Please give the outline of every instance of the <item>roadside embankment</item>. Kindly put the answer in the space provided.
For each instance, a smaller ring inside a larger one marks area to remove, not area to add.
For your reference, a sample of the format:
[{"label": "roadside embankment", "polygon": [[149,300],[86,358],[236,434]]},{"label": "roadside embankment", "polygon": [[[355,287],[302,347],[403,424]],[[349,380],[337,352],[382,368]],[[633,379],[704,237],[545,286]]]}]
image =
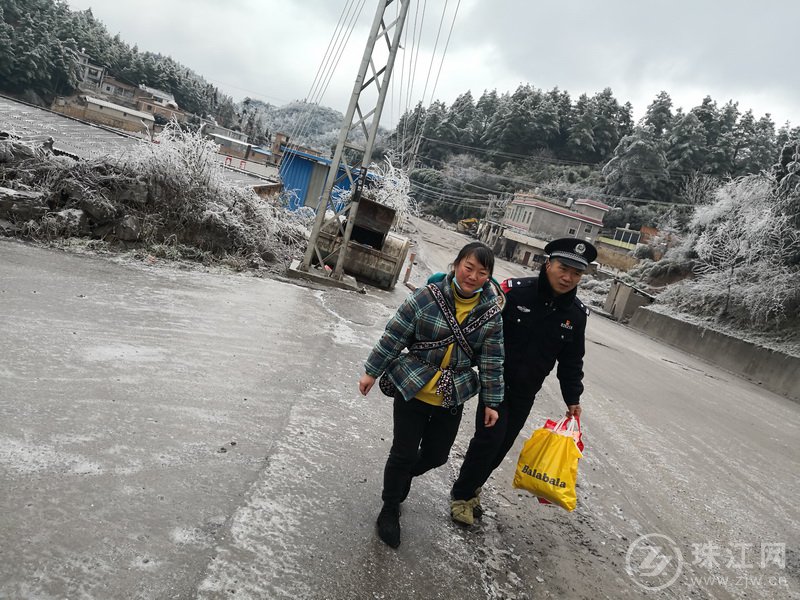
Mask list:
[{"label": "roadside embankment", "polygon": [[629,326],[643,333],[696,356],[708,362],[760,385],[773,392],[800,403],[800,358],[762,347],[752,343],[653,311],[641,308],[632,316]]}]

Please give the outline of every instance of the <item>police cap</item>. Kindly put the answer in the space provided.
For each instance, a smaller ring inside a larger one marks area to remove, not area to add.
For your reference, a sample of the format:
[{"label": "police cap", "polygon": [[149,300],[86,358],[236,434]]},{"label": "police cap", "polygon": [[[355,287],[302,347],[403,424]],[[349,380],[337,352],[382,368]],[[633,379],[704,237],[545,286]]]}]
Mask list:
[{"label": "police cap", "polygon": [[561,238],[552,241],[547,244],[544,249],[545,253],[548,254],[550,259],[556,259],[569,266],[582,270],[586,270],[591,262],[595,260],[597,256],[597,250],[590,242],[574,238]]}]

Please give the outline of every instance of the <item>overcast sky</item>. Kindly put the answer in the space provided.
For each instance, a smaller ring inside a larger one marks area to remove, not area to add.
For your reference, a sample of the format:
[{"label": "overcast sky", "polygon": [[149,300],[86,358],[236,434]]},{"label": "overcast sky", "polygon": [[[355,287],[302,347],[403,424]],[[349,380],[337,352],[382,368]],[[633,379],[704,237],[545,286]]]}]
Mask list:
[{"label": "overcast sky", "polygon": [[[733,98],[742,111],[752,108],[757,118],[769,111],[779,128],[786,120],[800,126],[800,78],[797,74],[797,25],[800,20],[800,2],[793,0],[539,0],[412,0],[405,41],[406,54],[397,60],[393,90],[381,124],[391,126],[406,106],[420,100],[428,106],[432,95],[448,104],[469,89],[477,100],[485,89],[511,92],[522,82],[547,90],[558,87],[576,97],[610,87],[621,104],[630,100],[638,120],[660,90],[668,91],[675,106],[689,110],[709,94],[720,105]],[[372,0],[175,0],[67,0],[72,9],[90,8],[107,29],[140,49],[170,55],[239,101],[248,96],[279,105],[308,96],[342,13],[347,7],[363,5],[360,18],[321,102],[344,113],[378,1]],[[455,22],[435,92],[433,88],[446,39],[455,15]],[[409,77],[415,36],[420,42],[414,78]],[[431,53],[443,12],[442,35],[431,67]],[[428,70],[432,73],[423,99]]]}]

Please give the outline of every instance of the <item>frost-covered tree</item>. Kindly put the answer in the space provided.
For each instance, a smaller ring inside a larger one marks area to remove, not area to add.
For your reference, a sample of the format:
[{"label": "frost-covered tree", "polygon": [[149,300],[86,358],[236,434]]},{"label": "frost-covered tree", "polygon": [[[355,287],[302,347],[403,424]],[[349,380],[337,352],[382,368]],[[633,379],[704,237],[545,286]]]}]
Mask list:
[{"label": "frost-covered tree", "polygon": [[644,120],[645,125],[651,127],[655,138],[660,138],[668,134],[671,128],[673,119],[672,110],[672,101],[669,95],[666,91],[661,91],[654,100],[648,107]]},{"label": "frost-covered tree", "polygon": [[484,138],[485,145],[490,148],[499,152],[514,154],[524,154],[531,148],[534,136],[531,125],[532,115],[537,105],[541,103],[541,92],[529,85],[518,86],[516,91],[510,96],[504,95],[500,100],[498,108],[492,120]]},{"label": "frost-covered tree", "polygon": [[571,96],[567,91],[559,90],[557,87],[546,93],[545,97],[555,109],[558,117],[558,133],[549,143],[549,148],[558,156],[565,155],[569,129],[573,120],[573,108]]},{"label": "frost-covered tree", "polygon": [[749,109],[740,119],[735,129],[736,143],[734,154],[734,168],[737,174],[754,174],[770,168],[778,151],[774,123],[768,114],[757,121]]},{"label": "frost-covered tree", "polygon": [[737,151],[737,123],[740,117],[740,113],[737,102],[729,101],[718,112],[716,120],[713,124],[713,132],[712,139],[708,144],[709,152],[705,172],[721,177],[732,176],[735,172],[735,159]]},{"label": "frost-covered tree", "polygon": [[482,146],[482,139],[486,133],[497,110],[499,102],[499,98],[495,89],[491,91],[485,91],[477,102],[472,128],[473,130],[473,136],[476,145]]},{"label": "frost-covered tree", "polygon": [[[800,135],[798,135],[793,142],[785,144],[781,152],[778,162],[773,168],[773,175],[777,182],[775,197],[777,210],[787,217],[796,230],[800,230]],[[800,266],[800,248],[798,248],[794,255],[789,258],[788,263],[792,266]]]},{"label": "frost-covered tree", "polygon": [[593,159],[595,154],[593,124],[594,124],[594,117],[588,96],[583,93],[577,100],[574,111],[574,118],[568,132],[567,148],[572,158],[579,161],[584,161]]},{"label": "frost-covered tree", "polygon": [[629,123],[630,115],[626,107],[619,105],[610,88],[606,88],[601,92],[595,94],[591,100],[594,111],[593,136],[597,162],[610,159],[621,139],[625,134],[623,127]]},{"label": "frost-covered tree", "polygon": [[531,116],[529,124],[529,131],[531,138],[531,142],[528,148],[533,150],[552,148],[556,146],[560,135],[560,125],[558,109],[550,99],[545,99],[534,110]]},{"label": "frost-covered tree", "polygon": [[406,221],[409,216],[419,216],[418,202],[411,196],[411,183],[407,172],[397,167],[387,157],[383,164],[373,169],[377,176],[377,185],[369,191],[369,195],[373,200],[391,208],[395,209],[397,216],[393,226],[397,227]]},{"label": "frost-covered tree", "polygon": [[750,176],[732,181],[714,191],[708,203],[698,206],[690,223],[687,244],[695,258],[696,279],[669,291],[663,299],[679,306],[745,326],[753,323],[776,324],[787,318],[794,318],[800,298],[800,290],[796,284],[797,268],[790,263],[800,250],[800,232],[789,215],[783,213],[775,199],[775,180],[766,176]]},{"label": "frost-covered tree", "polygon": [[621,208],[615,208],[608,212],[603,219],[604,227],[623,227],[627,226],[633,229],[639,229],[643,226],[648,226],[653,224],[660,219],[663,210],[654,205],[645,205],[639,206],[632,204],[628,204]]},{"label": "frost-covered tree", "polygon": [[705,132],[701,123],[695,114],[690,112],[678,120],[673,127],[667,139],[666,155],[670,172],[674,174],[689,175],[693,172],[701,170],[704,163],[707,152]]},{"label": "frost-covered tree", "polygon": [[443,121],[443,131],[438,134],[441,137],[446,135],[448,141],[464,145],[472,145],[475,140],[475,132],[473,127],[476,117],[476,105],[471,93],[469,91],[458,96],[449,109]]},{"label": "frost-covered tree", "polygon": [[616,149],[613,157],[602,170],[607,180],[606,188],[607,192],[618,195],[657,199],[662,199],[670,178],[667,168],[667,159],[652,131],[649,127],[637,127],[632,134],[622,139]]}]

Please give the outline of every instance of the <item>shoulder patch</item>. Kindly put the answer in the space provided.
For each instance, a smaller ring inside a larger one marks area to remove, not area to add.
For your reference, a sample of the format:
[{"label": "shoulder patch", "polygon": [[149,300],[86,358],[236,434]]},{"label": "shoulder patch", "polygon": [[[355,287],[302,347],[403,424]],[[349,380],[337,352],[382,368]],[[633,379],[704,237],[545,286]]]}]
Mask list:
[{"label": "shoulder patch", "polygon": [[535,284],[538,278],[534,277],[528,277],[526,278],[514,278],[506,279],[502,284],[506,291],[509,289],[524,287],[529,287]]},{"label": "shoulder patch", "polygon": [[581,300],[576,296],[574,299],[575,304],[579,307],[580,310],[585,311],[585,312],[587,316],[591,314],[591,310],[587,306],[583,304]]}]

